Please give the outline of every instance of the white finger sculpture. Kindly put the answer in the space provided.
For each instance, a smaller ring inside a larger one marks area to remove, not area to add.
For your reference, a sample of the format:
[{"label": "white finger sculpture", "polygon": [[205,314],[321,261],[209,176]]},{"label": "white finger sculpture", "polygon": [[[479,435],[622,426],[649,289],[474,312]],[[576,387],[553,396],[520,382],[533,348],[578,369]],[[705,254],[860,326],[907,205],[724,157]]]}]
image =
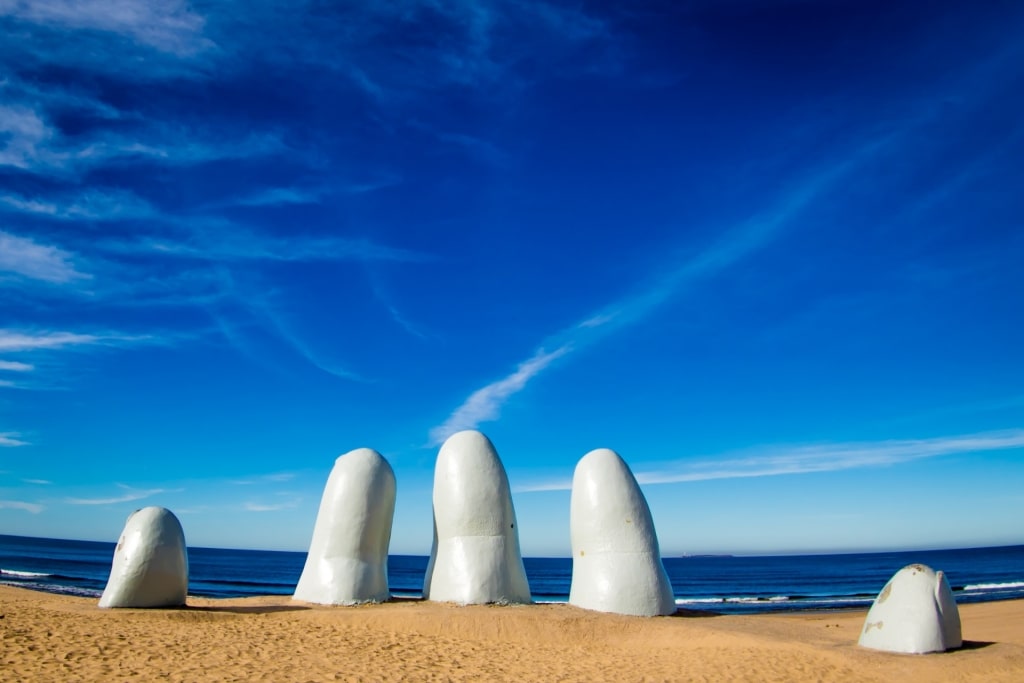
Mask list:
[{"label": "white finger sculpture", "polygon": [[669,580],[661,560],[659,546],[649,506],[630,469],[618,454],[608,449],[598,449],[585,454],[575,469],[571,495],[570,524],[573,567],[569,603],[585,609],[637,616],[669,615],[677,610]]},{"label": "white finger sculpture", "polygon": [[99,608],[139,608],[183,606],[186,602],[188,583],[188,559],[184,535],[180,522],[173,513],[163,507],[145,507],[129,515],[114,553],[110,576],[99,602]]},{"label": "white finger sculpture", "polygon": [[384,602],[390,598],[387,569],[387,561],[395,506],[396,486],[393,470],[385,459],[373,449],[361,448],[338,457],[328,479],[321,501],[306,562],[293,596],[295,600],[321,604],[348,605],[371,602]]},{"label": "white finger sculpture", "polygon": [[450,436],[441,448],[437,458],[433,490],[434,536],[432,551],[424,582],[423,595],[428,600],[472,604],[495,603],[530,603],[531,596],[520,551],[516,519],[506,473],[492,444],[486,436],[476,431],[463,431]]},{"label": "white finger sculpture", "polygon": [[859,641],[861,647],[900,653],[920,654],[957,648],[962,645],[961,625],[958,608],[945,575],[921,564],[911,564],[899,570],[884,587],[868,612]]}]

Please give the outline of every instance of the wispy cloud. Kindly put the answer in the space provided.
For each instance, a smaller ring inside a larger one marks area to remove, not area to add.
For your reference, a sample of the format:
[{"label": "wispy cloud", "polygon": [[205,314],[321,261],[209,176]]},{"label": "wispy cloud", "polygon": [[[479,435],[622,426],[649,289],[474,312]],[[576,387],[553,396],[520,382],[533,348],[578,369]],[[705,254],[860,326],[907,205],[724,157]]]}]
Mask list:
[{"label": "wispy cloud", "polygon": [[409,334],[421,340],[425,340],[431,337],[419,325],[415,324],[405,315],[398,308],[374,269],[368,267],[366,271],[374,295],[387,310],[393,322]]},{"label": "wispy cloud", "polygon": [[508,156],[491,141],[482,138],[461,133],[439,132],[437,138],[443,142],[455,145],[464,149],[473,156],[487,163],[497,166],[505,165]]},{"label": "wispy cloud", "polygon": [[118,485],[127,492],[119,496],[100,498],[67,498],[63,501],[68,504],[77,505],[108,505],[134,501],[143,499],[166,492],[166,489],[161,488],[144,490],[136,490],[123,485]]},{"label": "wispy cloud", "polygon": [[30,445],[29,443],[21,438],[21,434],[17,432],[0,432],[0,447],[16,447]]},{"label": "wispy cloud", "polygon": [[31,106],[20,104],[0,105],[0,167],[11,167],[24,170],[43,168],[60,168],[78,156],[76,152],[64,149],[63,135],[47,121],[44,115]]},{"label": "wispy cloud", "polygon": [[213,508],[211,506],[205,505],[196,505],[198,506],[184,507],[175,507],[174,512],[177,515],[185,515],[200,514],[208,511]]},{"label": "wispy cloud", "polygon": [[554,340],[571,339],[577,346],[610,332],[636,323],[650,315],[668,301],[696,283],[715,276],[777,241],[812,204],[837,186],[865,163],[873,159],[889,145],[893,136],[884,135],[861,145],[844,158],[814,170],[798,183],[773,206],[724,231],[721,238],[707,246],[678,260],[676,264],[635,294],[615,301],[554,336]]},{"label": "wispy cloud", "polygon": [[[925,439],[764,447],[737,454],[726,454],[721,457],[680,463],[663,469],[636,472],[636,480],[642,484],[660,484],[815,473],[891,466],[913,461],[952,455],[1010,450],[1024,448],[1024,430],[1011,430]],[[516,489],[520,492],[571,490],[571,478],[525,485]]]},{"label": "wispy cloud", "polygon": [[376,179],[364,181],[354,181],[343,184],[340,188],[340,192],[353,195],[364,194],[387,188],[396,186],[402,183],[402,179],[400,175],[394,174],[386,174]]},{"label": "wispy cloud", "polygon": [[932,421],[940,420],[953,416],[1006,411],[1024,408],[1024,394],[1016,394],[990,399],[940,406],[918,412],[896,417],[886,420],[886,424],[912,422],[925,420]]},{"label": "wispy cloud", "polygon": [[384,103],[390,99],[389,93],[378,83],[373,80],[365,71],[354,65],[350,65],[347,71],[350,80],[364,93],[380,103]]},{"label": "wispy cloud", "polygon": [[214,235],[195,233],[189,236],[187,241],[158,238],[148,238],[133,241],[107,242],[104,246],[108,249],[125,253],[147,253],[194,260],[223,262],[244,261],[316,262],[343,261],[384,261],[417,262],[429,260],[427,255],[399,248],[378,244],[366,239],[324,238],[294,235],[286,237],[254,233],[241,227],[221,224],[223,230]]},{"label": "wispy cloud", "polygon": [[614,313],[600,313],[577,324],[579,328],[595,328],[610,323],[615,320],[616,314]]},{"label": "wispy cloud", "polygon": [[247,206],[256,207],[313,204],[320,202],[322,197],[322,191],[305,188],[280,187],[268,189],[226,201],[222,204],[228,205]]},{"label": "wispy cloud", "polygon": [[124,119],[124,115],[119,109],[89,94],[87,88],[79,88],[74,84],[65,82],[63,87],[50,87],[34,78],[30,80],[21,79],[17,75],[8,73],[0,82],[0,91],[3,100],[10,102],[28,102],[42,106],[44,110],[73,110],[89,116],[98,121],[114,121]]},{"label": "wispy cloud", "polygon": [[411,335],[420,339],[428,339],[428,335],[421,330],[415,325],[402,315],[398,309],[392,305],[387,305],[388,312],[395,323]]},{"label": "wispy cloud", "polygon": [[744,258],[773,242],[811,203],[865,161],[873,157],[886,142],[884,138],[866,144],[845,159],[810,175],[777,205],[726,232],[724,237],[680,263],[635,295],[625,297],[585,317],[579,322],[545,340],[541,347],[557,347],[558,351],[547,355],[541,350],[520,365],[520,370],[506,378],[475,391],[443,424],[430,431],[430,444],[437,444],[459,429],[474,428],[481,422],[495,419],[505,401],[520,390],[527,381],[546,368],[554,358],[597,341],[609,333],[641,321],[697,280],[709,278],[731,267]]},{"label": "wispy cloud", "polygon": [[235,485],[251,485],[263,482],[284,482],[294,480],[297,474],[289,472],[281,472],[251,477],[243,479],[229,480],[228,483]]},{"label": "wispy cloud", "polygon": [[36,154],[36,148],[44,144],[55,135],[55,131],[46,124],[33,108],[16,105],[0,105],[0,157],[0,166],[12,166],[16,168],[27,168]]},{"label": "wispy cloud", "polygon": [[243,507],[246,511],[255,512],[270,512],[296,508],[301,503],[301,499],[296,499],[281,503],[266,504],[253,502],[246,502]]},{"label": "wispy cloud", "polygon": [[418,9],[446,19],[451,24],[446,28],[460,35],[458,40],[424,45],[417,56],[433,63],[435,76],[460,84],[477,85],[503,79],[506,83],[514,78],[516,62],[522,56],[517,52],[523,48],[510,45],[504,36],[528,33],[535,38],[531,43],[531,57],[541,60],[596,39],[608,37],[608,26],[578,7],[543,1],[538,2],[488,3],[423,3]]},{"label": "wispy cloud", "polygon": [[266,207],[319,204],[330,194],[347,194],[351,195],[362,194],[397,185],[401,182],[400,176],[393,174],[386,174],[373,179],[361,181],[337,181],[328,186],[316,187],[301,186],[273,187],[259,190],[239,196],[231,197],[208,204],[207,208],[242,207]]},{"label": "wispy cloud", "polygon": [[520,364],[514,373],[474,391],[449,417],[445,422],[430,431],[430,445],[437,445],[456,432],[477,427],[480,423],[494,420],[499,416],[502,405],[513,395],[524,389],[530,380],[557,359],[569,352],[570,346],[563,346],[551,352],[539,351],[531,358]]},{"label": "wispy cloud", "polygon": [[29,198],[16,194],[0,195],[0,210],[71,221],[84,220],[119,220],[152,217],[157,213],[149,203],[132,193],[122,190],[91,190],[77,195],[51,198],[47,200],[35,198]]},{"label": "wispy cloud", "polygon": [[274,326],[282,339],[286,341],[303,358],[312,365],[326,373],[340,379],[361,382],[369,381],[367,378],[333,360],[324,358],[312,350],[306,342],[286,328],[279,324]]},{"label": "wispy cloud", "polygon": [[[232,310],[229,316],[213,311],[214,316],[227,341],[238,351],[261,365],[278,372],[286,371],[276,362],[269,362],[258,346],[251,343],[253,329],[260,333],[269,333],[277,340],[283,342],[296,354],[309,364],[330,375],[347,381],[368,382],[373,380],[352,370],[336,357],[332,347],[296,331],[290,307],[282,299],[272,298],[266,291],[257,292],[247,289],[232,293],[234,302],[238,304],[237,310]],[[244,324],[238,324],[238,319],[247,319]]]},{"label": "wispy cloud", "polygon": [[46,508],[40,504],[21,501],[9,500],[0,500],[0,509],[13,509],[22,510],[34,514],[42,513]]},{"label": "wispy cloud", "polygon": [[[586,50],[586,65],[579,68],[595,72],[595,63],[606,63],[617,51],[606,23],[570,3],[541,1],[521,2],[438,2],[430,0],[392,3],[343,3],[330,12],[318,13],[319,31],[310,31],[302,12],[269,4],[252,4],[249,25],[270,24],[287,29],[259,34],[264,44],[278,35],[287,37],[287,43],[277,43],[258,57],[280,63],[312,64],[332,69],[342,75],[351,87],[387,113],[403,110],[400,106],[427,93],[456,86],[518,91],[535,80],[534,70],[546,68],[570,70],[566,57]],[[410,41],[408,31],[411,26],[429,26]],[[380,44],[393,46],[386,54],[377,49]],[[252,35],[243,35],[238,43],[252,41]]]},{"label": "wispy cloud", "polygon": [[104,127],[73,138],[66,136],[50,120],[50,116],[39,107],[37,102],[29,106],[22,104],[0,105],[0,165],[35,173],[70,175],[113,162],[143,161],[169,166],[189,166],[213,161],[251,158],[279,153],[285,148],[280,139],[272,133],[253,134],[240,139],[230,139],[161,122],[140,122],[125,132]]},{"label": "wispy cloud", "polygon": [[84,334],[60,331],[27,332],[0,328],[0,352],[16,352],[46,349],[56,349],[70,347],[93,345],[113,345],[138,342],[152,341],[152,337],[144,335],[102,334]]},{"label": "wispy cloud", "polygon": [[35,485],[51,485],[52,481],[41,479],[33,479],[27,478],[21,480],[25,483]]},{"label": "wispy cloud", "polygon": [[0,273],[10,273],[31,280],[36,280],[52,284],[65,284],[77,281],[90,279],[91,275],[78,271],[74,265],[74,255],[60,248],[40,243],[33,240],[6,232],[0,230]]},{"label": "wispy cloud", "polygon": [[[37,363],[29,363],[0,360],[0,386],[23,390],[47,390],[66,388],[68,380],[76,373],[67,371],[68,362],[85,354],[125,349],[142,345],[169,344],[188,337],[182,334],[172,334],[161,337],[143,334],[134,335],[111,332],[83,333],[52,330],[21,330],[0,328],[0,355],[17,354],[41,361]],[[8,379],[1,374],[5,372],[18,372],[18,375],[7,375]]]},{"label": "wispy cloud", "polygon": [[0,0],[0,16],[6,16],[19,21],[64,29],[101,31],[126,36],[135,42],[163,52],[184,56],[212,47],[212,42],[202,36],[205,19],[193,11],[189,4],[180,0],[153,1],[148,0],[34,0],[30,3],[16,0]]},{"label": "wispy cloud", "polygon": [[410,120],[406,124],[411,128],[425,133],[440,142],[462,150],[469,156],[479,161],[498,167],[506,165],[509,155],[491,141],[481,137],[462,132],[441,130],[430,124],[419,120]]}]

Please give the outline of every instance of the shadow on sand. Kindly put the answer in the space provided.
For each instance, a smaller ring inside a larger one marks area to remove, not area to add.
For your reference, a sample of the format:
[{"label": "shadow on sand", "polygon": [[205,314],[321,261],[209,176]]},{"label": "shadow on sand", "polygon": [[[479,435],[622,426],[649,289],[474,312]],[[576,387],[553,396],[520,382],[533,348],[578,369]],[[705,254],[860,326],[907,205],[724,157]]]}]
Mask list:
[{"label": "shadow on sand", "polygon": [[694,618],[710,618],[724,616],[720,613],[709,610],[697,610],[691,609],[679,608],[669,617]]}]

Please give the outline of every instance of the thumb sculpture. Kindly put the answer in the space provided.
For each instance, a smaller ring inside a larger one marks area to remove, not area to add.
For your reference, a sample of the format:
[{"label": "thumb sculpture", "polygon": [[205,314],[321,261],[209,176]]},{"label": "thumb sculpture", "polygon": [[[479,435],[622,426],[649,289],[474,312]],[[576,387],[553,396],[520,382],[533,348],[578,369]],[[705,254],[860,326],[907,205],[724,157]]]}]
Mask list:
[{"label": "thumb sculpture", "polygon": [[307,559],[294,593],[294,599],[311,603],[345,605],[386,601],[391,597],[388,584],[387,561],[395,505],[396,485],[393,470],[385,459],[373,449],[361,448],[338,457],[328,479],[322,498]]},{"label": "thumb sculpture", "polygon": [[188,560],[184,535],[180,522],[173,513],[163,507],[145,507],[130,514],[127,520],[114,553],[110,576],[99,602],[100,608],[143,608],[183,606],[186,602],[188,583]]},{"label": "thumb sculpture", "polygon": [[521,556],[515,515],[506,473],[491,441],[479,431],[461,431],[449,437],[440,449],[436,462],[433,493],[434,533],[433,546],[424,581],[423,596],[428,600],[473,604],[496,603],[531,603],[531,596]]},{"label": "thumb sculpture", "polygon": [[574,473],[571,496],[570,523],[573,566],[569,603],[584,609],[638,616],[670,615],[677,610],[670,583],[662,562],[653,520],[646,500],[628,466],[616,452],[608,449],[597,449],[586,454],[578,463]]},{"label": "thumb sculpture", "polygon": [[915,654],[938,652],[960,647],[962,643],[961,624],[957,605],[945,575],[921,564],[913,564],[900,569],[884,587],[868,612],[859,642],[862,647],[893,652]]}]

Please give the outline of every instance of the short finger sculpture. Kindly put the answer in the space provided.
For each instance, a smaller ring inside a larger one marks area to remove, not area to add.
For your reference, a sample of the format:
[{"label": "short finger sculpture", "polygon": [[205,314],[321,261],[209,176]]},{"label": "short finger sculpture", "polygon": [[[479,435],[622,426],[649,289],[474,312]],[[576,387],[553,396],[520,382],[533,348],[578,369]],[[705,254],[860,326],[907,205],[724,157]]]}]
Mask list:
[{"label": "short finger sculpture", "polygon": [[668,615],[675,612],[676,607],[669,579],[661,561],[659,546],[649,506],[630,469],[618,454],[608,449],[597,449],[586,454],[578,463],[574,474],[571,496],[570,524],[573,566],[569,603],[590,610],[640,616]]},{"label": "short finger sculpture", "polygon": [[101,608],[142,608],[183,606],[186,602],[188,583],[188,560],[184,535],[180,522],[172,512],[163,507],[145,507],[129,515],[114,554],[110,576],[99,602]]},{"label": "short finger sculpture", "polygon": [[860,646],[873,649],[902,653],[919,654],[944,651],[962,646],[961,626],[958,608],[945,575],[921,564],[911,564],[899,570],[884,587],[869,610],[859,641]]},{"label": "short finger sculpture", "polygon": [[385,459],[373,449],[361,448],[338,457],[325,486],[306,562],[293,596],[297,600],[314,603],[347,605],[386,601],[390,598],[387,569],[387,560],[395,507],[396,485],[393,470]]},{"label": "short finger sculpture", "polygon": [[492,443],[479,431],[463,431],[450,436],[440,449],[436,462],[433,495],[434,525],[433,547],[424,582],[423,594],[426,599],[464,604],[500,603],[530,603],[531,596],[521,556],[515,515],[506,473]]}]

